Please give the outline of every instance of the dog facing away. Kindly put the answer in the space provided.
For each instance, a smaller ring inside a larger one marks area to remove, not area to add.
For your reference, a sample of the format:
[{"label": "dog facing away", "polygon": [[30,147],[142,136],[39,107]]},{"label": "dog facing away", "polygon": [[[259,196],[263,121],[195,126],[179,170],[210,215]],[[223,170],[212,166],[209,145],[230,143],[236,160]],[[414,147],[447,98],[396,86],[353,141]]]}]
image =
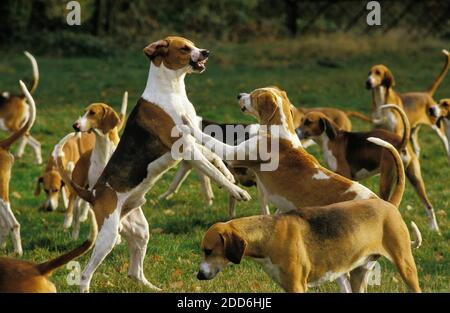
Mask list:
[{"label": "dog facing away", "polygon": [[11,172],[14,161],[14,157],[9,151],[12,144],[13,144],[25,135],[32,127],[35,121],[36,113],[35,103],[25,84],[20,80],[20,86],[30,106],[28,117],[28,119],[22,127],[17,131],[4,140],[0,141],[0,247],[5,247],[8,235],[11,234],[15,254],[21,256],[23,252],[20,233],[20,225],[13,213],[9,199],[9,186],[11,178]]},{"label": "dog facing away", "polygon": [[[197,115],[194,107],[187,97],[184,80],[187,73],[202,73],[205,69],[209,51],[205,49],[200,49],[187,39],[179,37],[167,37],[147,46],[144,51],[150,60],[150,70],[146,87],[141,97],[129,116],[119,143],[111,158],[96,183],[91,190],[81,187],[72,181],[65,171],[60,160],[64,153],[60,150],[57,164],[63,180],[84,200],[91,204],[98,223],[99,233],[92,255],[81,277],[80,287],[83,292],[89,291],[90,282],[96,269],[115,246],[121,227],[123,231],[142,232],[145,240],[140,236],[133,243],[135,250],[130,260],[129,276],[153,290],[161,290],[146,279],[142,268],[148,241],[148,223],[144,215],[137,214],[127,226],[120,222],[126,217],[139,211],[135,210],[146,202],[145,196],[163,174],[178,163],[181,159],[188,160],[197,169],[212,179],[219,185],[225,188],[239,200],[247,201],[251,198],[246,191],[235,185],[232,175],[219,157],[204,147],[196,143],[194,138],[187,136],[173,135],[173,131],[183,124],[182,115],[187,115],[196,122]],[[175,149],[182,146],[182,151]],[[176,150],[175,156],[171,153]]]},{"label": "dog facing away", "polygon": [[[119,141],[119,132],[123,125],[125,120],[128,102],[128,92],[125,92],[123,96],[120,114],[118,114],[108,105],[104,103],[95,103],[91,104],[85,109],[85,113],[72,125],[75,131],[82,134],[93,133],[95,136],[95,144],[93,148],[82,155],[75,165],[72,175],[72,180],[79,185],[85,187],[94,186],[116,148]],[[86,220],[89,206],[86,202],[80,199],[73,193],[69,199],[69,203],[64,222],[64,228],[69,228],[74,220],[72,235],[74,239],[78,238],[80,226],[81,222]],[[58,144],[64,146],[63,141]]]},{"label": "dog facing away", "polygon": [[409,142],[410,134],[410,126],[406,115],[398,105],[385,105],[380,107],[381,110],[390,109],[398,112],[404,125],[402,127],[405,131],[402,137],[392,132],[382,129],[377,129],[367,132],[348,132],[340,130],[334,123],[321,113],[313,112],[307,114],[303,124],[298,129],[303,138],[311,138],[321,143],[323,155],[330,169],[345,177],[359,181],[380,173],[380,197],[385,200],[389,199],[395,179],[395,161],[387,150],[366,140],[370,137],[380,138],[392,144],[401,154],[407,177],[425,207],[430,228],[439,233],[439,229],[433,207],[427,195],[425,185],[423,180],[419,161]]},{"label": "dog facing away", "polygon": [[43,263],[37,264],[32,262],[14,259],[10,258],[0,257],[0,293],[52,293],[57,292],[56,286],[48,279],[55,270],[82,255],[92,248],[96,239],[97,233],[97,224],[93,213],[91,210],[91,229],[89,237],[82,245],[62,255]]},{"label": "dog facing away", "polygon": [[[26,95],[23,93],[15,95],[5,91],[0,94],[0,130],[6,131],[10,133],[15,133],[24,125],[29,118],[29,106],[26,102]],[[26,133],[22,138],[15,155],[18,159],[23,156],[26,145],[28,145],[33,149],[35,156],[35,162],[38,164],[42,164],[41,143],[28,133]],[[33,72],[32,81],[29,88],[30,95],[33,95],[39,83],[39,73],[37,61],[33,55],[26,51],[24,53],[31,63]]]},{"label": "dog facing away", "polygon": [[[34,193],[37,198],[43,188],[45,195],[45,199],[40,208],[40,210],[49,211],[54,211],[58,209],[60,196],[62,197],[64,210],[68,208],[70,198],[72,193],[69,187],[65,185],[57,169],[57,166],[55,160],[55,154],[56,144],[48,159],[47,164],[42,175],[38,177]],[[69,171],[71,174],[81,155],[82,155],[87,151],[91,150],[95,143],[95,135],[86,133],[72,138],[65,143],[62,149],[64,153],[63,164]]]},{"label": "dog facing away", "polygon": [[418,158],[420,154],[420,146],[418,140],[418,133],[421,126],[426,125],[430,126],[436,133],[444,145],[447,154],[450,159],[450,149],[449,144],[445,135],[435,124],[437,118],[438,106],[433,99],[433,95],[446,75],[450,67],[450,53],[446,50],[442,50],[445,57],[445,63],[443,68],[427,91],[423,92],[411,92],[399,94],[393,89],[396,85],[394,77],[391,71],[384,65],[375,65],[370,69],[368,78],[366,82],[366,88],[372,91],[372,120],[376,126],[392,131],[401,136],[403,131],[400,115],[396,112],[387,111],[381,111],[380,107],[385,104],[394,104],[399,106],[405,111],[411,126],[411,136],[413,148]]}]

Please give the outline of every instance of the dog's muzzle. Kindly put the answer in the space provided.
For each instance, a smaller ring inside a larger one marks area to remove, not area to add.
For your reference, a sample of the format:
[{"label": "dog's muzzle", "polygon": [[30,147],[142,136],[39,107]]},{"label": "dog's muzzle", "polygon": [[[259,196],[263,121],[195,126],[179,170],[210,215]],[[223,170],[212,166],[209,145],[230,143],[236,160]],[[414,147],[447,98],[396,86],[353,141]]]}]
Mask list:
[{"label": "dog's muzzle", "polygon": [[368,79],[365,84],[367,90],[368,89],[372,89],[372,84],[370,79]]}]

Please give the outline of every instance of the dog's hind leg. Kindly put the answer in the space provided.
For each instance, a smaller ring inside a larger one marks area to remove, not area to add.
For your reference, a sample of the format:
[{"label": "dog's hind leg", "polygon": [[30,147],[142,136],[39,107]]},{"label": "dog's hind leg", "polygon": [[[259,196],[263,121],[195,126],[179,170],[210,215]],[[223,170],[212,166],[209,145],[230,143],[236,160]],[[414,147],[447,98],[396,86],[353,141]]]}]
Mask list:
[{"label": "dog's hind leg", "polygon": [[200,172],[198,172],[198,174],[201,186],[203,196],[204,196],[206,201],[207,201],[208,206],[212,206],[214,197],[214,194],[212,190],[210,178]]},{"label": "dog's hind leg", "polygon": [[413,149],[417,157],[418,158],[419,158],[421,150],[420,145],[418,139],[418,135],[421,125],[419,125],[411,129],[411,141]]},{"label": "dog's hind leg", "polygon": [[5,201],[0,198],[0,213],[1,217],[6,225],[7,228],[11,233],[14,248],[14,252],[19,256],[22,256],[23,252],[22,247],[20,233],[20,225],[14,215],[11,209],[9,201]]},{"label": "dog's hind leg", "polygon": [[173,195],[177,193],[180,187],[191,171],[192,167],[191,166],[188,162],[182,161],[177,171],[175,176],[166,192],[159,196],[159,199],[170,199]]},{"label": "dog's hind leg", "polygon": [[42,158],[41,143],[32,136],[30,135],[28,139],[27,144],[33,149],[35,156],[36,164],[42,164]]},{"label": "dog's hind leg", "polygon": [[128,272],[128,276],[133,279],[154,290],[160,291],[160,289],[152,284],[146,279],[143,268],[143,264],[146,253],[148,241],[149,241],[149,228],[148,223],[140,207],[131,211],[122,221],[122,229],[121,234],[127,239],[130,257],[130,260]]},{"label": "dog's hind leg", "polygon": [[29,139],[27,135],[25,135],[20,142],[16,151],[15,156],[15,157],[20,158],[23,156],[25,149],[26,146],[28,142],[28,138]]}]

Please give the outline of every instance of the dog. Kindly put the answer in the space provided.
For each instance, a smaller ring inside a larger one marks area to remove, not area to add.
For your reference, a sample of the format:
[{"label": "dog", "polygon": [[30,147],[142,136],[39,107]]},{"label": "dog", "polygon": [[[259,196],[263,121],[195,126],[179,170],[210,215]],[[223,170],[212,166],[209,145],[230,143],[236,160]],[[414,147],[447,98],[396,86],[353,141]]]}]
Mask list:
[{"label": "dog", "polygon": [[[89,291],[90,281],[95,270],[115,245],[121,226],[122,232],[141,233],[132,243],[134,250],[131,255],[129,275],[151,289],[160,290],[145,278],[142,266],[148,239],[148,223],[144,216],[135,209],[145,204],[145,195],[164,173],[174,166],[182,159],[190,159],[191,164],[226,189],[238,200],[249,200],[250,197],[246,191],[233,184],[233,177],[220,158],[201,145],[196,144],[194,137],[182,136],[178,128],[182,123],[182,115],[187,115],[196,122],[197,116],[194,107],[188,99],[185,88],[184,79],[187,73],[200,73],[204,71],[209,54],[209,50],[197,48],[191,41],[181,37],[171,36],[150,44],[143,50],[150,60],[150,70],[146,87],[141,97],[128,118],[120,141],[110,160],[92,190],[81,187],[73,182],[64,170],[60,161],[63,152],[59,149],[58,167],[64,181],[84,200],[91,204],[98,223],[99,233],[93,253],[81,277],[80,287],[83,292]],[[120,223],[128,216],[129,224]]]},{"label": "dog", "polygon": [[0,293],[56,293],[58,288],[48,279],[55,270],[87,252],[93,247],[97,234],[97,224],[95,220],[95,216],[91,210],[91,231],[88,239],[80,246],[64,254],[43,263],[37,264],[32,262],[13,259],[12,258],[0,257]]},{"label": "dog", "polygon": [[20,225],[13,213],[9,200],[9,185],[11,177],[11,170],[14,163],[14,156],[9,152],[10,146],[23,137],[32,127],[35,121],[36,113],[35,103],[25,84],[20,80],[20,86],[29,104],[28,119],[18,130],[7,138],[0,141],[0,246],[3,247],[6,245],[7,236],[11,233],[12,240],[14,249],[14,253],[20,256],[23,254],[20,232]]},{"label": "dog", "polygon": [[[14,95],[6,91],[0,94],[0,130],[6,131],[10,133],[15,133],[25,124],[29,117],[29,107],[26,101],[26,96],[23,94]],[[15,155],[18,158],[22,157],[24,153],[25,147],[28,144],[33,149],[35,156],[35,162],[38,164],[42,164],[41,143],[28,133],[23,136]],[[32,81],[29,90],[30,94],[33,94],[37,88],[39,81],[39,72],[37,62],[33,55],[26,51],[24,51],[25,56],[30,60],[33,72]]]},{"label": "dog", "polygon": [[[98,178],[101,174],[118,144],[119,140],[119,132],[124,124],[128,102],[128,93],[124,92],[120,114],[117,114],[111,107],[104,103],[94,103],[89,105],[86,109],[82,117],[78,118],[72,126],[77,133],[93,133],[95,136],[95,143],[94,148],[83,153],[75,165],[72,175],[72,180],[79,185],[86,187],[94,186]],[[73,227],[72,236],[75,240],[79,237],[80,222],[86,220],[89,206],[83,201],[75,206],[75,219]],[[76,201],[76,194],[72,193],[69,199],[69,203],[65,218],[64,225],[65,230],[72,225],[74,214],[74,205]]]},{"label": "dog", "polygon": [[[436,127],[440,129],[441,133],[445,134],[445,138],[446,137],[448,142],[450,143],[450,99],[446,98],[445,99],[441,99],[439,102],[439,111],[438,113],[439,117],[436,122]],[[450,153],[448,156],[448,160],[450,163]]]},{"label": "dog", "polygon": [[[200,142],[206,145],[223,158],[231,161],[232,166],[242,166],[253,170],[257,178],[257,184],[261,187],[269,202],[282,211],[286,211],[306,206],[326,205],[338,202],[361,199],[378,199],[377,195],[364,186],[335,173],[321,166],[315,158],[304,150],[294,130],[291,111],[291,104],[285,92],[276,87],[267,87],[254,90],[251,94],[244,93],[238,94],[238,101],[242,112],[249,114],[257,119],[260,125],[267,125],[267,129],[254,136],[237,146],[227,145],[199,131],[188,118],[184,118],[186,125],[179,127],[183,134],[191,134]],[[260,166],[268,161],[261,158],[259,147],[270,147],[273,140],[278,141],[278,155],[271,157],[279,161],[276,170],[263,171]],[[396,205],[400,204],[401,199],[399,179],[389,200]],[[403,167],[401,159],[397,150],[388,148],[396,161],[397,171]],[[350,289],[344,276],[338,279],[342,292]],[[236,160],[237,155],[244,156],[244,159]],[[377,140],[372,140],[375,144],[384,145]]]},{"label": "dog", "polygon": [[354,292],[363,292],[368,279],[366,268],[375,260],[382,256],[391,261],[410,290],[414,292],[421,292],[417,271],[411,248],[421,246],[421,233],[412,221],[412,227],[415,241],[411,242],[408,230],[397,207],[381,199],[344,201],[343,202],[320,207],[306,207],[270,216],[257,216],[240,218],[224,223],[216,223],[206,232],[201,243],[203,257],[197,276],[199,280],[211,280],[229,263],[239,264],[244,255],[262,265],[266,273],[282,288],[287,292],[306,292],[309,287],[314,287],[326,282],[334,280],[347,272],[351,272],[351,287]]},{"label": "dog", "polygon": [[[224,142],[228,142],[236,145],[256,134],[259,127],[257,124],[233,123],[221,123],[205,119],[201,119],[201,130],[206,133],[213,134],[215,138]],[[181,161],[178,169],[167,191],[160,195],[159,200],[166,200],[172,198],[178,191],[184,181],[192,170],[192,166],[186,161]],[[232,174],[237,184],[247,187],[257,186],[255,174],[246,168],[234,168],[225,163]],[[205,175],[197,171],[201,186],[202,193],[210,207],[213,204],[214,194],[211,187],[210,179]],[[267,201],[261,191],[258,191],[258,199],[260,204],[261,214],[270,214]],[[228,208],[229,216],[232,218],[236,216],[236,199],[229,194]]]},{"label": "dog", "polygon": [[448,50],[442,50],[445,57],[445,63],[443,69],[426,92],[410,92],[400,94],[394,91],[395,81],[393,74],[385,65],[375,65],[370,69],[366,83],[366,88],[372,91],[372,115],[373,123],[377,126],[392,131],[401,136],[403,133],[403,127],[398,113],[389,111],[381,111],[380,106],[386,104],[394,104],[400,106],[405,112],[411,126],[411,140],[414,151],[419,158],[420,154],[420,146],[418,140],[418,133],[421,125],[427,125],[432,127],[444,145],[448,156],[450,157],[450,150],[448,141],[445,135],[435,124],[437,117],[438,106],[433,99],[434,93],[448,72],[450,65],[450,56]]},{"label": "dog", "polygon": [[393,132],[382,129],[377,129],[367,132],[359,132],[355,133],[339,130],[333,122],[321,113],[313,112],[306,115],[303,124],[299,128],[303,138],[312,138],[321,143],[323,155],[330,169],[339,174],[348,178],[359,181],[380,173],[380,197],[386,201],[389,197],[395,178],[395,162],[391,155],[383,148],[368,142],[366,138],[373,137],[380,138],[394,145],[401,155],[408,179],[414,188],[417,194],[425,206],[430,228],[439,233],[439,229],[433,207],[427,195],[425,185],[422,177],[420,163],[414,151],[409,144],[410,128],[407,116],[398,105],[382,105],[380,109],[391,109],[399,113],[405,131],[402,138]]},{"label": "dog", "polygon": [[[65,211],[68,207],[69,199],[72,193],[70,189],[62,180],[57,168],[55,160],[55,155],[56,144],[48,159],[47,164],[42,175],[38,177],[34,193],[37,198],[41,192],[41,188],[43,188],[45,193],[45,200],[40,207],[40,210],[49,211],[53,211],[57,209],[59,205],[60,194],[63,200],[63,204]],[[95,143],[95,136],[92,134],[81,134],[80,136],[74,137],[66,142],[63,147],[64,157],[62,161],[65,168],[72,172],[81,155],[87,151],[91,150]]]}]

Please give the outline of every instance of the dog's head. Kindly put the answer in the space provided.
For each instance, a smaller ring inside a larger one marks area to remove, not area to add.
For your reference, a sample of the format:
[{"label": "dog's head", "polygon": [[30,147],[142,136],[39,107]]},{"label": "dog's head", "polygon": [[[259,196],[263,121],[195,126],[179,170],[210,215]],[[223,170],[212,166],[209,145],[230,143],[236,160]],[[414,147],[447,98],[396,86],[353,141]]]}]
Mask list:
[{"label": "dog's head", "polygon": [[272,87],[260,88],[255,90],[250,93],[242,93],[238,94],[237,98],[242,112],[254,116],[261,125],[281,125],[287,127],[292,132],[294,133],[292,105],[285,92],[277,87],[271,86]]},{"label": "dog's head", "polygon": [[216,223],[205,234],[201,244],[201,248],[204,254],[197,277],[200,280],[209,280],[214,278],[221,270],[224,267],[230,263],[239,264],[244,255],[247,244],[237,229],[233,228],[232,224],[228,223]]},{"label": "dog's head", "polygon": [[445,98],[447,99],[441,99],[439,102],[439,114],[440,116],[445,118],[450,119],[450,98]]},{"label": "dog's head", "polygon": [[300,126],[295,130],[300,139],[316,138],[321,136],[324,133],[326,133],[327,137],[332,140],[336,137],[336,129],[332,122],[323,113],[319,112],[308,112],[304,117]]},{"label": "dog's head", "polygon": [[391,88],[395,86],[395,80],[393,75],[389,69],[386,66],[382,65],[374,65],[370,70],[368,74],[368,78],[366,82],[366,88],[368,89],[372,89],[377,87],[382,86],[386,88]]},{"label": "dog's head", "polygon": [[84,115],[78,119],[73,125],[73,128],[78,132],[89,132],[95,129],[99,130],[104,134],[106,134],[113,129],[119,125],[120,119],[117,113],[109,106],[103,103],[93,103],[88,106],[85,111]]},{"label": "dog's head", "polygon": [[60,192],[64,185],[64,183],[58,171],[56,170],[52,170],[46,172],[41,176],[37,180],[35,192],[34,191],[35,197],[39,195],[41,191],[41,185],[43,188],[45,193],[46,199],[41,208],[41,209],[49,211],[53,211],[57,209],[59,202],[59,196]]},{"label": "dog's head", "polygon": [[191,73],[191,72],[200,73],[206,69],[206,62],[210,53],[210,50],[197,48],[193,42],[182,37],[170,36],[164,39],[154,42],[145,47],[143,51],[155,65],[159,67],[162,63],[168,69],[176,71],[181,70],[181,71]]}]

